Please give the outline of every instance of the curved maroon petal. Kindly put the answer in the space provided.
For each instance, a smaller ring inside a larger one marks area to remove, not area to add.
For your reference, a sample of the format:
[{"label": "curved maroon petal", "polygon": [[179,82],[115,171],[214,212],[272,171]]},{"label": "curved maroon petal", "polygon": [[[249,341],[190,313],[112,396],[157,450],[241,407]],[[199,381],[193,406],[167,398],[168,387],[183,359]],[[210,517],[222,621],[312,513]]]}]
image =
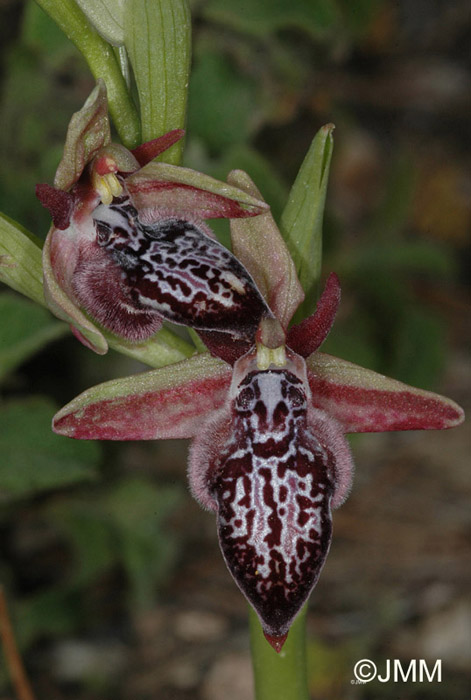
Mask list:
[{"label": "curved maroon petal", "polygon": [[69,227],[74,205],[74,196],[70,193],[56,188],[46,183],[36,184],[35,192],[37,197],[43,206],[49,210],[54,223],[55,227],[61,230],[65,230]]},{"label": "curved maroon petal", "polygon": [[163,152],[167,150],[184,136],[186,130],[180,129],[175,129],[159,137],[144,143],[132,150],[132,153],[142,167],[146,165]]},{"label": "curved maroon petal", "polygon": [[326,338],[332,326],[339,306],[341,295],[341,291],[338,278],[335,273],[331,273],[326,283],[325,288],[318,302],[315,313],[290,329],[287,338],[287,344],[297,353],[306,358],[320,347]]}]

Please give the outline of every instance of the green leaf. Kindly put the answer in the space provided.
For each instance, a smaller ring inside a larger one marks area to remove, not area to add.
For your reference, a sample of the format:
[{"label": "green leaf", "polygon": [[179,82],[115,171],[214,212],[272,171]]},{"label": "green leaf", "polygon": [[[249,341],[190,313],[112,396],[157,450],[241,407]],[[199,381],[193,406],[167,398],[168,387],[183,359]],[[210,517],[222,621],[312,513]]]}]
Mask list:
[{"label": "green leaf", "polygon": [[[191,18],[186,0],[127,0],[124,13],[125,43],[133,69],[139,95],[141,114],[142,138],[144,142],[155,138],[177,128],[184,128],[185,122],[191,51]],[[173,164],[180,163],[183,145],[180,141],[165,153],[165,160]]]},{"label": "green leaf", "polygon": [[322,260],[322,225],[330,164],[333,148],[333,124],[328,124],[320,129],[313,141],[290,192],[289,198],[281,219],[281,229],[295,264],[299,279],[306,295],[306,299],[299,309],[295,317],[295,321],[310,315],[316,306],[317,288],[319,283]]},{"label": "green leaf", "polygon": [[118,46],[124,44],[124,0],[75,0],[94,27],[105,40],[114,45]]},{"label": "green leaf", "polygon": [[217,176],[226,177],[227,173],[233,170],[242,170],[249,173],[266,202],[270,205],[271,212],[275,220],[279,222],[282,212],[282,203],[287,200],[288,192],[287,187],[271,164],[258,152],[254,149],[246,145],[240,144],[225,151],[223,157],[223,166]]},{"label": "green leaf", "polygon": [[118,547],[118,555],[127,572],[131,585],[131,593],[134,603],[140,607],[150,607],[155,599],[155,589],[173,563],[176,550],[176,542],[170,531],[165,528],[165,520],[174,509],[180,500],[180,493],[175,487],[158,488],[147,481],[131,478],[119,483],[109,495],[106,509],[113,520]]},{"label": "green leaf", "polygon": [[445,324],[438,316],[417,306],[409,305],[395,333],[393,349],[394,353],[391,372],[402,381],[427,389],[433,387],[445,364],[446,344]]},{"label": "green leaf", "polygon": [[18,296],[3,292],[0,296],[0,316],[2,320],[0,327],[0,379],[50,342],[67,333],[67,327],[63,324],[54,320],[46,310]]},{"label": "green leaf", "polygon": [[15,606],[14,613],[15,631],[20,649],[27,649],[38,637],[61,638],[74,632],[83,620],[83,612],[78,605],[69,591],[55,588],[40,593],[20,602]]},{"label": "green leaf", "polygon": [[48,514],[53,518],[56,527],[71,544],[74,556],[73,587],[80,587],[90,584],[100,575],[117,562],[116,540],[110,521],[110,514],[99,499],[88,496],[86,501],[81,497],[59,501],[48,510]]},{"label": "green leaf", "polygon": [[22,226],[0,212],[0,281],[33,300],[44,305],[42,277],[41,242],[26,230]]},{"label": "green leaf", "polygon": [[293,28],[305,31],[315,38],[333,28],[338,16],[335,4],[332,0],[271,0],[239,0],[235,2],[231,0],[210,0],[205,5],[203,11],[204,16],[208,19],[229,25],[239,31],[243,31],[261,37],[285,28]]},{"label": "green leaf", "polygon": [[189,103],[189,134],[202,138],[211,150],[219,152],[235,144],[245,143],[258,123],[254,118],[254,106],[257,102],[257,88],[252,79],[236,70],[225,56],[213,50],[208,50],[197,57],[190,84]]},{"label": "green leaf", "polygon": [[99,447],[94,443],[80,443],[55,435],[51,430],[51,419],[56,409],[49,399],[40,397],[6,402],[0,406],[0,492],[5,496],[23,496],[43,490],[57,488],[81,481],[95,478],[95,468],[99,455]]}]

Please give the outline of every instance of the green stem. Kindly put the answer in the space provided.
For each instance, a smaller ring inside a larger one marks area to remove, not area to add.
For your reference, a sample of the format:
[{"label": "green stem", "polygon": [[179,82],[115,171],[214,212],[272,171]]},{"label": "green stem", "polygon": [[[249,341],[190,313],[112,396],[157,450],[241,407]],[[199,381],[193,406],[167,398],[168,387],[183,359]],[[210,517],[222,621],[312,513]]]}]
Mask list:
[{"label": "green stem", "polygon": [[290,629],[287,639],[280,653],[276,653],[265,638],[257,615],[250,608],[250,626],[252,658],[255,682],[256,700],[308,700],[306,653],[306,640],[305,625],[307,606],[305,606]]},{"label": "green stem", "polygon": [[128,91],[125,80],[121,72],[119,63],[112,48],[92,27],[84,14],[73,0],[35,0],[41,7],[57,24],[82,53],[86,60],[95,78],[103,78],[107,86],[109,110],[116,128],[123,144],[129,148],[134,148],[141,142],[140,123],[137,111]]}]

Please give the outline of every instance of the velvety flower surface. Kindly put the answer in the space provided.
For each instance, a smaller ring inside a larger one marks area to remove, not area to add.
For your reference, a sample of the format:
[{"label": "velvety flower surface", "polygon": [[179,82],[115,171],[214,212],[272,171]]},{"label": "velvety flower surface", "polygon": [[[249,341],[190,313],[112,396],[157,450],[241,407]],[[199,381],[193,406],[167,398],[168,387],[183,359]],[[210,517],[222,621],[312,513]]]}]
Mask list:
[{"label": "velvety flower surface", "polygon": [[[221,550],[233,578],[259,616],[266,638],[278,652],[282,647],[292,623],[314,587],[328,553],[332,534],[332,511],[344,501],[352,484],[353,464],[345,433],[392,430],[449,428],[463,421],[462,409],[447,398],[412,387],[318,351],[331,328],[341,296],[337,277],[331,274],[313,315],[289,329],[290,321],[303,296],[291,258],[269,211],[252,220],[231,222],[233,248],[263,294],[271,312],[262,317],[249,350],[234,346],[228,335],[219,334],[215,342],[207,341],[212,354],[201,354],[171,366],[97,386],[80,395],[55,415],[54,431],[78,439],[128,439],[193,438],[189,461],[189,479],[192,492],[203,506],[216,513]],[[253,184],[244,173],[234,172],[229,179],[248,194],[257,195]]]},{"label": "velvety flower surface", "polygon": [[215,237],[203,220],[209,218],[254,216],[268,208],[264,202],[232,186],[191,170],[152,160],[183,137],[183,131],[177,129],[130,152],[122,146],[111,142],[105,84],[100,81],[83,108],[72,117],[63,156],[56,174],[54,187],[45,184],[37,185],[37,197],[51,212],[53,223],[44,247],[45,294],[51,308],[58,316],[72,322],[77,336],[88,345],[93,345],[81,330],[84,320],[81,310],[112,333],[133,342],[143,341],[159,329],[164,319],[200,330],[228,333],[238,339],[251,340],[262,316],[271,313],[246,268]]}]

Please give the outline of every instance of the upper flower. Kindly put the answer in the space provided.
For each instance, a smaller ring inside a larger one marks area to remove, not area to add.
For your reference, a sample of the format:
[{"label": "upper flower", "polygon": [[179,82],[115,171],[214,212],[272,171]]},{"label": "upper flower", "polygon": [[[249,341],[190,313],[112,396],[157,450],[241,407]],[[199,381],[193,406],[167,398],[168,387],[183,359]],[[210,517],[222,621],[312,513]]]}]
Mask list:
[{"label": "upper flower", "polygon": [[[328,552],[332,531],[331,509],[339,506],[348,495],[354,469],[345,432],[448,428],[463,421],[463,412],[454,402],[436,394],[417,389],[318,351],[330,329],[341,297],[337,276],[331,274],[314,314],[295,327],[288,326],[303,296],[290,255],[269,212],[251,221],[231,221],[232,246],[263,293],[273,315],[262,318],[248,353],[233,344],[226,334],[205,337],[214,358],[206,353],[158,370],[102,384],[87,391],[63,408],[54,419],[54,431],[74,438],[123,439],[194,438],[190,451],[189,476],[192,492],[202,505],[216,513],[221,550],[232,576],[258,614],[268,641],[279,652],[292,622],[314,587]],[[237,171],[230,176],[231,182],[257,198],[258,193],[246,175]]]},{"label": "upper flower", "polygon": [[237,259],[217,241],[203,220],[207,218],[254,216],[267,209],[266,203],[236,188],[189,169],[152,160],[181,138],[184,132],[177,129],[131,151],[111,141],[105,84],[100,80],[82,109],[73,116],[69,126],[63,158],[57,170],[53,187],[46,184],[37,185],[37,197],[51,212],[53,224],[45,243],[43,259],[46,300],[58,317],[72,322],[76,335],[86,344],[96,349],[87,331],[89,324],[80,309],[112,333],[131,341],[145,340],[159,329],[164,319],[190,326],[200,331],[222,331],[242,341],[251,339],[262,316],[270,312],[250,275]]}]

